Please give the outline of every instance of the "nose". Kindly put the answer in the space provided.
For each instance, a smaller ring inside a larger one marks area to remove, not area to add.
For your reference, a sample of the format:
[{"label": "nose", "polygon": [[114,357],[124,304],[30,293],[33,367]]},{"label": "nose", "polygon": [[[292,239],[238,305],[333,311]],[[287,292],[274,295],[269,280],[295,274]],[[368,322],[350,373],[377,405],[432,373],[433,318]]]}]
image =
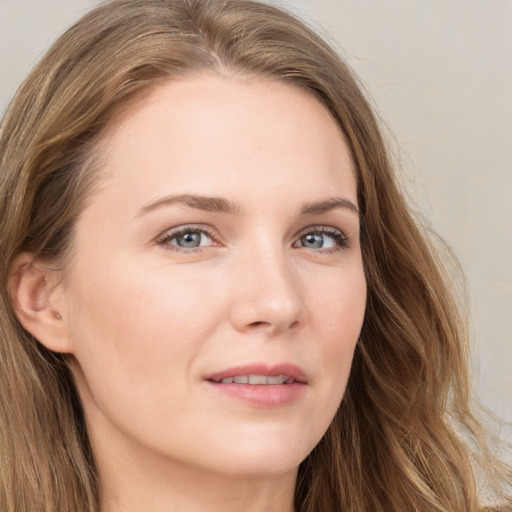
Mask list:
[{"label": "nose", "polygon": [[304,303],[302,286],[299,277],[291,264],[286,259],[267,255],[252,255],[249,262],[241,266],[235,274],[234,291],[234,298],[231,309],[231,321],[236,330],[243,332],[251,332],[260,331],[272,335],[300,329],[307,320],[307,310]]}]

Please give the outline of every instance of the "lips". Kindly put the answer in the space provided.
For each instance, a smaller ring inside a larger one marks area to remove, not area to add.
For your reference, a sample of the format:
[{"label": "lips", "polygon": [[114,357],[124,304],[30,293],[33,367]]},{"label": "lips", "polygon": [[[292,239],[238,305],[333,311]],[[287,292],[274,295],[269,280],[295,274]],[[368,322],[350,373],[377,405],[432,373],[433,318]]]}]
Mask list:
[{"label": "lips", "polygon": [[307,384],[307,377],[305,372],[300,367],[287,363],[275,365],[253,364],[230,368],[213,374],[206,377],[206,380],[226,384],[234,383],[254,385],[273,385],[289,384],[296,382],[303,384]]},{"label": "lips", "polygon": [[297,366],[290,364],[282,364],[271,366],[263,364],[257,364],[231,368],[209,375],[205,380],[211,389],[227,398],[251,407],[269,409],[287,406],[297,402],[304,394],[307,388],[308,380],[305,372]]}]

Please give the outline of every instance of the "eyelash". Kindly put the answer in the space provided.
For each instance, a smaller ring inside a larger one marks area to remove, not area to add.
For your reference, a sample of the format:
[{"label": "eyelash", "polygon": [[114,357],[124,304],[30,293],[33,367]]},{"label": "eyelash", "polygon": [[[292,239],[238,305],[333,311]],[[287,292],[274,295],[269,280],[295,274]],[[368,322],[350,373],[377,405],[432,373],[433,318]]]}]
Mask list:
[{"label": "eyelash", "polygon": [[[169,243],[173,240],[188,233],[196,233],[202,235],[206,235],[213,241],[215,241],[215,233],[210,229],[204,226],[187,225],[167,231],[156,240],[157,244],[163,246],[168,250],[184,253],[194,253],[202,251],[204,247],[186,248],[182,248]],[[350,245],[349,240],[345,234],[340,230],[332,227],[322,226],[310,226],[299,233],[296,241],[293,246],[300,248],[305,246],[295,246],[295,244],[307,235],[311,234],[328,236],[334,240],[335,244],[334,248],[319,248],[318,252],[322,254],[331,254],[349,247]]]},{"label": "eyelash", "polygon": [[215,235],[213,231],[204,226],[187,225],[167,231],[156,240],[157,244],[164,246],[166,249],[178,252],[187,253],[195,253],[201,251],[204,247],[190,248],[183,248],[170,244],[172,240],[188,233],[206,234],[210,239],[215,240]]},{"label": "eyelash", "polygon": [[348,237],[342,231],[338,229],[333,227],[323,226],[310,226],[302,231],[297,238],[299,240],[305,236],[311,234],[328,236],[335,241],[335,246],[332,248],[322,248],[317,252],[321,252],[321,254],[332,254],[339,251],[347,248],[350,246]]}]

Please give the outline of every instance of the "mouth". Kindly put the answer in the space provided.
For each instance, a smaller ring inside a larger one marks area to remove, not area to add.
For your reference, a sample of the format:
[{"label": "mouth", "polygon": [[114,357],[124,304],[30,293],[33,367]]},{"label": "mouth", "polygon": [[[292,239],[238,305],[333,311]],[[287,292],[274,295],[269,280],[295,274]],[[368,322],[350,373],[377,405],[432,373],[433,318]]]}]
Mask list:
[{"label": "mouth", "polygon": [[230,368],[213,374],[206,377],[206,380],[216,383],[223,384],[230,384],[267,385],[284,385],[296,383],[307,384],[307,377],[305,371],[301,368],[295,365],[287,363],[273,365],[259,364],[260,363]]},{"label": "mouth", "polygon": [[238,376],[224,378],[219,381],[214,380],[214,382],[225,384],[229,384],[234,383],[238,384],[261,385],[276,385],[291,384],[297,381],[292,377],[285,375],[274,376],[260,375],[236,375]]},{"label": "mouth", "polygon": [[291,364],[283,364],[272,366],[260,364],[232,368],[210,375],[204,380],[218,393],[226,397],[243,403],[251,407],[271,409],[286,406],[298,401],[306,391],[308,382],[305,372],[300,368]]}]

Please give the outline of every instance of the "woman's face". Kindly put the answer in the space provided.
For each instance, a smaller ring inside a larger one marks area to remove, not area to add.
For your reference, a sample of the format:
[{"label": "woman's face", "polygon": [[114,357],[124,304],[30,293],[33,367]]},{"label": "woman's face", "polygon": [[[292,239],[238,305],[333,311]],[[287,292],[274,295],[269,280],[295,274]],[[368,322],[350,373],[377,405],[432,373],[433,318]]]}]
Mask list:
[{"label": "woman's face", "polygon": [[347,146],[330,114],[314,97],[287,83],[254,78],[203,73],[163,85],[119,119],[101,149],[103,179],[77,223],[74,255],[62,284],[61,314],[68,330],[72,364],[94,448],[104,459],[134,454],[136,461],[163,460],[191,468],[228,474],[274,474],[294,471],[324,434],[342,399],[365,310],[366,288],[359,242],[356,184]]}]

